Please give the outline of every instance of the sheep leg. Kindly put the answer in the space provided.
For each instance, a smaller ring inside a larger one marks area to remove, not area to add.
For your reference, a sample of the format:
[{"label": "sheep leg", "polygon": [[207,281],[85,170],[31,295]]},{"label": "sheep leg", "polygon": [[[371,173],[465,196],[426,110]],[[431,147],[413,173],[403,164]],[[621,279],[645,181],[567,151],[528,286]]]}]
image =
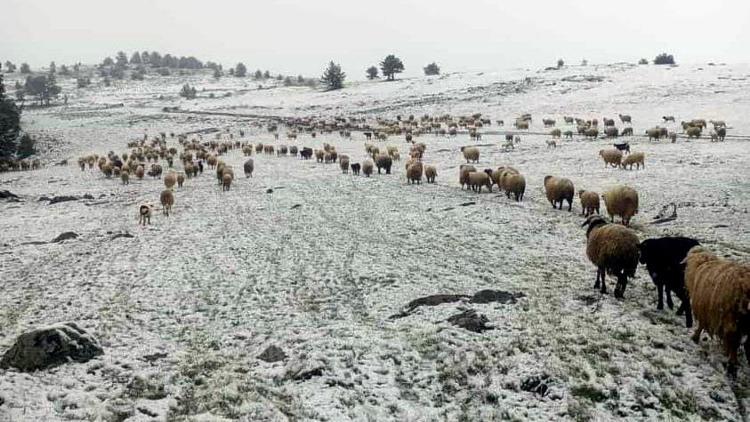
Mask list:
[{"label": "sheep leg", "polygon": [[[663,310],[664,306],[663,302],[664,288],[663,284],[659,283],[657,283],[658,298],[657,309],[658,310]],[[667,290],[667,295],[669,295],[668,291]]]},{"label": "sheep leg", "polygon": [[671,291],[668,287],[666,290],[666,298],[667,306],[668,306],[670,310],[674,309],[671,295]]},{"label": "sheep leg", "polygon": [[729,358],[727,365],[727,372],[728,376],[732,379],[736,379],[737,374],[738,354],[737,350],[740,346],[741,334],[735,333],[728,336],[728,337],[725,341],[725,350]]},{"label": "sheep leg", "polygon": [[694,343],[698,344],[700,341],[701,335],[704,329],[703,326],[699,320],[698,325],[698,326],[695,331],[691,337],[691,339]]},{"label": "sheep leg", "polygon": [[[571,212],[572,210],[572,199],[568,199],[569,207],[568,211]],[[562,208],[562,201],[561,203],[561,210]]]}]

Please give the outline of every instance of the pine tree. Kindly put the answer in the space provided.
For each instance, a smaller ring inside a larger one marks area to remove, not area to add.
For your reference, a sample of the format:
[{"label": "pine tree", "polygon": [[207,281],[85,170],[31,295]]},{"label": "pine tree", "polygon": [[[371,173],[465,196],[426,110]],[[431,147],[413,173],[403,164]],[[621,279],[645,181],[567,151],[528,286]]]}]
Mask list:
[{"label": "pine tree", "polygon": [[247,71],[247,67],[241,62],[236,65],[234,73],[234,76],[239,77],[246,77]]},{"label": "pine tree", "polygon": [[373,80],[379,77],[378,74],[379,72],[377,67],[375,66],[370,66],[366,71],[368,80]]},{"label": "pine tree", "polygon": [[392,54],[387,56],[380,64],[382,73],[387,77],[387,80],[391,81],[395,79],[395,74],[400,73],[404,71],[404,66],[401,60]]},{"label": "pine tree", "polygon": [[423,70],[425,75],[428,76],[439,75],[440,73],[440,69],[438,65],[434,62],[433,62],[424,67]]},{"label": "pine tree", "polygon": [[126,55],[123,51],[119,51],[116,56],[116,62],[117,66],[126,67],[128,63],[128,60]]},{"label": "pine tree", "polygon": [[22,63],[20,69],[20,73],[25,74],[30,74],[31,72],[30,66],[26,63]]},{"label": "pine tree", "polygon": [[142,64],[140,53],[137,51],[133,53],[130,60],[130,63],[136,65]]},{"label": "pine tree", "polygon": [[332,61],[331,61],[321,77],[321,82],[328,87],[329,90],[334,90],[342,88],[346,76],[344,72],[342,72],[340,65],[336,64]]}]

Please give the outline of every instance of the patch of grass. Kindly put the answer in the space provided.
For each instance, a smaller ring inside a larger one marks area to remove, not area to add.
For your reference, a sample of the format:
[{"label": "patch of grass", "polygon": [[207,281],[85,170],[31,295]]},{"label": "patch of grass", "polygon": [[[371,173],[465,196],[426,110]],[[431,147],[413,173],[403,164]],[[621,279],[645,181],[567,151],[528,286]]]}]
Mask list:
[{"label": "patch of grass", "polygon": [[595,403],[604,402],[607,398],[607,394],[596,386],[589,384],[580,384],[571,388],[571,394],[576,397],[588,400]]},{"label": "patch of grass", "polygon": [[590,405],[587,403],[576,400],[569,400],[567,407],[567,413],[570,418],[571,419],[577,422],[589,422],[594,420]]}]

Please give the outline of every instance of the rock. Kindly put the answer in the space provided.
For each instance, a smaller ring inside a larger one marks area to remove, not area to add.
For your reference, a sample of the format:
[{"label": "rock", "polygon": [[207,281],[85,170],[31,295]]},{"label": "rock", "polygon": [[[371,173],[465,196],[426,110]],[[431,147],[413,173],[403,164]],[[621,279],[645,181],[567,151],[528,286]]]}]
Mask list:
[{"label": "rock", "polygon": [[284,351],[280,348],[274,345],[269,345],[257,358],[266,362],[271,363],[277,362],[283,360],[287,358],[287,356]]},{"label": "rock", "polygon": [[95,198],[90,194],[85,194],[82,198],[85,199],[92,200]]},{"label": "rock", "polygon": [[0,368],[14,367],[22,371],[30,371],[52,367],[73,361],[82,363],[103,354],[103,350],[96,339],[74,323],[71,322],[37,329],[20,335],[10,349],[5,353],[0,361]]},{"label": "rock", "polygon": [[145,355],[140,358],[148,362],[154,362],[161,359],[165,358],[169,355],[168,354],[164,352],[156,352],[156,353]]},{"label": "rock", "polygon": [[475,201],[468,201],[470,202],[466,202],[459,204],[459,205],[463,207],[473,205],[477,204],[476,203]]},{"label": "rock", "polygon": [[471,309],[455,315],[448,318],[447,321],[454,325],[465,329],[469,331],[480,333],[484,331],[494,329],[494,327],[487,326],[488,319],[485,315],[477,314],[475,310]]},{"label": "rock", "polygon": [[58,243],[62,242],[66,240],[75,239],[79,237],[78,233],[72,232],[64,232],[52,240],[51,243]]},{"label": "rock", "polygon": [[2,396],[0,396],[0,406],[4,405],[5,401],[5,398]]},{"label": "rock", "polygon": [[124,233],[119,233],[114,235],[111,239],[111,240],[115,240],[119,238],[132,238],[135,236],[127,232]]},{"label": "rock", "polygon": [[19,197],[11,192],[7,190],[1,190],[0,193],[0,199],[18,199]]},{"label": "rock", "polygon": [[523,293],[514,293],[497,290],[482,290],[476,293],[475,293],[471,300],[471,303],[482,304],[494,302],[515,304],[518,298],[526,297]]},{"label": "rock", "polygon": [[269,194],[273,193],[273,189],[272,188],[268,188],[266,191],[267,194]]},{"label": "rock", "polygon": [[314,377],[323,375],[323,372],[325,368],[325,363],[319,358],[313,357],[301,356],[294,360],[293,360],[287,364],[284,377],[288,379],[300,381],[308,380]]},{"label": "rock", "polygon": [[299,204],[296,204],[292,206],[291,209],[297,209],[301,207],[303,205]]},{"label": "rock", "polygon": [[80,200],[78,199],[80,198],[73,196],[56,196],[49,200],[48,206],[49,205],[51,205],[63,202],[74,201]]},{"label": "rock", "polygon": [[713,400],[718,403],[724,403],[727,401],[726,400],[719,392],[715,391],[710,391],[709,393],[709,397]]},{"label": "rock", "polygon": [[520,386],[521,390],[534,393],[539,395],[543,397],[548,393],[549,389],[547,383],[549,376],[545,374],[531,376],[523,380]]}]

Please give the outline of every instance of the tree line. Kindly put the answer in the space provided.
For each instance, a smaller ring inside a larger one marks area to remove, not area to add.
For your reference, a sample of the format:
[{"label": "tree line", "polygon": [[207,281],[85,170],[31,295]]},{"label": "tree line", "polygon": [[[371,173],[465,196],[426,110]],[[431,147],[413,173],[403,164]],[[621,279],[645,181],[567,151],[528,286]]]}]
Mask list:
[{"label": "tree line", "polygon": [[[367,68],[365,72],[366,76],[370,80],[378,79],[380,77],[379,72],[389,81],[395,80],[396,74],[401,73],[406,69],[401,59],[391,53],[379,63],[379,67],[373,65]],[[321,77],[321,83],[330,90],[342,89],[346,74],[342,71],[341,66],[331,61],[328,65]],[[441,70],[437,63],[433,62],[423,68],[423,72],[427,76],[439,75]]]}]

